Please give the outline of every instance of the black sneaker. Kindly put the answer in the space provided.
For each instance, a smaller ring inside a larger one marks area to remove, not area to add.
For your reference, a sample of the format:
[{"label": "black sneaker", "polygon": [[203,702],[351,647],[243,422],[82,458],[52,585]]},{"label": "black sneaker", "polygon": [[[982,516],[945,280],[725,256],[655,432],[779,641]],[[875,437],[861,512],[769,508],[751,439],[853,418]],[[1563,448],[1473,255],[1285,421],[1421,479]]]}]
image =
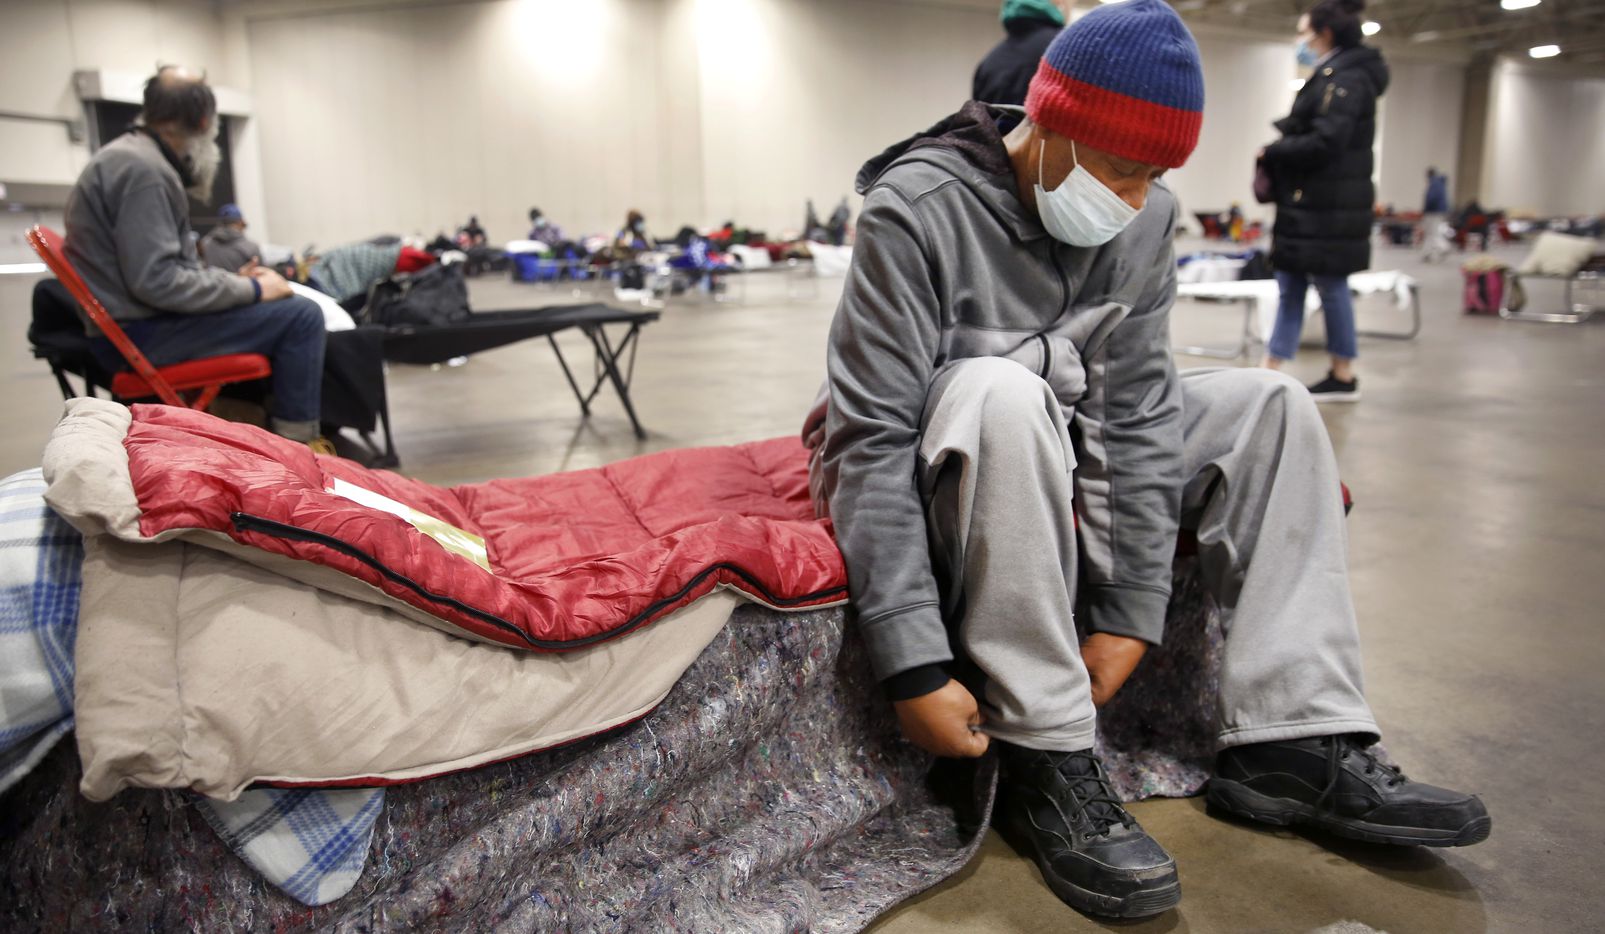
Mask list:
[{"label": "black sneaker", "polygon": [[998,743],[1003,766],[997,814],[1000,829],[1009,832],[1021,847],[1029,850],[1050,889],[1065,903],[1087,914],[1118,918],[1143,918],[1163,913],[1180,903],[1180,886],[1174,861],[1127,813],[1113,794],[1100,760],[1091,752],[1044,752]]},{"label": "black sneaker", "polygon": [[1491,820],[1479,797],[1408,780],[1397,767],[1383,764],[1360,740],[1347,734],[1227,748],[1220,753],[1207,793],[1208,803],[1236,815],[1267,824],[1313,826],[1343,837],[1378,843],[1435,846],[1467,846],[1484,841],[1491,833]]},{"label": "black sneaker", "polygon": [[1330,371],[1326,378],[1306,388],[1317,403],[1349,403],[1356,402],[1361,398],[1357,377],[1348,381],[1338,380]]}]

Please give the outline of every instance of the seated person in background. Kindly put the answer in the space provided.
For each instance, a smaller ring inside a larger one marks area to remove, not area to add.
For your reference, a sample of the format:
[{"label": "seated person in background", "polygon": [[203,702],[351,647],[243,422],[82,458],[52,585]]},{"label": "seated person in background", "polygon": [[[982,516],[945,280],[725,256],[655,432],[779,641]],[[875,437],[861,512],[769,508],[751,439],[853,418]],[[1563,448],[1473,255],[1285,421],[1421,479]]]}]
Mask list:
[{"label": "seated person in background", "polygon": [[202,238],[199,244],[200,257],[211,266],[233,272],[241,272],[260,259],[260,247],[244,235],[247,225],[238,206],[231,203],[223,206],[218,212],[219,224]]},{"label": "seated person in background", "polygon": [[497,257],[501,256],[501,252],[490,248],[487,233],[478,220],[477,216],[470,216],[468,223],[457,231],[456,241],[467,258],[463,268],[468,276],[476,276],[492,268]]},{"label": "seated person in background", "polygon": [[1212,806],[1254,821],[1311,826],[1372,842],[1463,846],[1487,838],[1491,822],[1477,797],[1411,781],[1377,754],[1378,725],[1362,692],[1359,637],[1346,567],[1344,515],[1333,447],[1309,393],[1282,373],[1232,368],[1177,372],[1169,350],[1169,313],[1176,295],[1176,197],[1159,177],[1184,163],[1198,142],[1205,85],[1197,46],[1177,14],[1161,0],[1129,0],[1092,9],[1053,40],[1031,84],[1022,123],[1003,137],[992,110],[977,102],[870,161],[858,175],[864,201],[852,263],[829,336],[827,388],[805,425],[816,505],[834,521],[860,632],[907,739],[938,756],[978,757],[995,744],[1002,763],[996,823],[1016,830],[1056,895],[1085,912],[1126,917],[1157,915],[1181,899],[1175,862],[1118,802],[1094,746],[1099,712],[1164,633],[1179,527],[1195,530],[1202,571],[1225,617]]},{"label": "seated person in background", "polygon": [[460,248],[467,250],[477,246],[485,246],[488,242],[487,234],[484,228],[480,225],[477,216],[470,216],[467,224],[458,229],[456,240]]},{"label": "seated person in background", "polygon": [[539,208],[532,207],[529,212],[529,217],[531,228],[528,239],[540,242],[555,251],[559,244],[564,242],[563,234],[560,228],[547,219]]},{"label": "seated person in background", "polygon": [[[294,296],[283,276],[253,263],[236,272],[203,264],[191,239],[186,192],[203,202],[209,199],[220,157],[216,139],[218,124],[215,97],[202,76],[168,65],[146,82],[140,119],[134,129],[104,146],[86,165],[68,198],[65,215],[67,257],[108,312],[156,367],[198,358],[237,353],[259,353],[271,358],[270,429],[285,437],[309,443],[321,453],[333,450],[318,434],[325,335],[323,314],[312,300]],[[102,364],[114,372],[128,368],[123,357],[85,318],[93,350]]]},{"label": "seated person in background", "polygon": [[846,245],[851,215],[851,210],[845,195],[833,211],[826,223],[826,242],[838,246]]},{"label": "seated person in background", "polygon": [[1488,248],[1489,235],[1491,226],[1489,214],[1476,199],[1471,199],[1456,216],[1454,223],[1456,244],[1463,249],[1469,248],[1469,238],[1473,235],[1480,235],[1480,250],[1486,252]]},{"label": "seated person in background", "polygon": [[636,253],[652,249],[653,245],[644,225],[644,215],[638,210],[632,209],[628,212],[624,225],[615,236],[613,245],[615,250],[621,257],[632,256]]}]

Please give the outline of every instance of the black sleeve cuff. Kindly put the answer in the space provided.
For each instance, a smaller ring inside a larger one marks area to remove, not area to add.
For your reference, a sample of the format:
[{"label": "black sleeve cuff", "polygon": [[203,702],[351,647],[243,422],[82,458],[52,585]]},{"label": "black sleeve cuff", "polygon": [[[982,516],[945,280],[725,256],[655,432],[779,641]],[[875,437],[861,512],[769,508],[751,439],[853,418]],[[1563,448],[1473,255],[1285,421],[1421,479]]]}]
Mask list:
[{"label": "black sleeve cuff", "polygon": [[889,700],[894,701],[910,700],[938,690],[948,682],[949,676],[942,665],[933,663],[919,666],[900,672],[883,680],[881,684]]}]

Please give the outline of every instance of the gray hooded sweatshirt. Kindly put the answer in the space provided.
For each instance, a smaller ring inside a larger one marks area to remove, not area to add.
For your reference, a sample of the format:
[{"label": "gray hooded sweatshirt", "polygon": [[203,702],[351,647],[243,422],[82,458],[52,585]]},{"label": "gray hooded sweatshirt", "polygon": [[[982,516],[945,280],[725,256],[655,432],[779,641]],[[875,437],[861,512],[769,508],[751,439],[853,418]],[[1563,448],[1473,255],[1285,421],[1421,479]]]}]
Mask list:
[{"label": "gray hooded sweatshirt", "polygon": [[820,447],[819,477],[848,571],[851,595],[878,677],[883,679],[952,659],[929,554],[923,503],[916,482],[920,419],[935,372],[952,360],[989,356],[1013,358],[1046,380],[1064,409],[1078,462],[1074,478],[1083,571],[1084,622],[1092,630],[1160,642],[1168,600],[1183,481],[1181,394],[1168,347],[1168,317],[1176,289],[1173,243],[1177,202],[1163,182],[1152,185],[1145,207],[1129,227],[1103,248],[1075,248],[1053,240],[1019,197],[1015,176],[990,110],[973,102],[957,114],[871,160],[859,174],[858,189],[865,197],[853,259],[829,338],[827,389],[803,433]]},{"label": "gray hooded sweatshirt", "polygon": [[250,263],[254,259],[260,259],[261,248],[240,230],[226,224],[219,224],[202,238],[199,245],[201,256],[209,266],[231,272],[236,271]]},{"label": "gray hooded sweatshirt", "polygon": [[[136,129],[106,144],[86,165],[68,199],[65,212],[67,258],[111,316],[120,321],[147,318],[166,313],[209,313],[252,304],[259,294],[251,278],[203,264],[191,239],[188,203],[179,170],[162,145],[148,133]],[[99,333],[85,320],[91,334]]]}]

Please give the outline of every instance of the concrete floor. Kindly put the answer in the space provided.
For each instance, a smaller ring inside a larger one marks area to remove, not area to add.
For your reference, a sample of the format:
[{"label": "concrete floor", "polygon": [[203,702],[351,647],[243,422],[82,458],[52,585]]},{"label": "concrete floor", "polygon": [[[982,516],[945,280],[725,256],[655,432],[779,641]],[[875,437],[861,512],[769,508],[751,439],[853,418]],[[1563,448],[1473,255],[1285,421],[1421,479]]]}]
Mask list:
[{"label": "concrete floor", "polygon": [[[1605,833],[1600,793],[1605,766],[1605,568],[1600,563],[1605,537],[1605,321],[1579,326],[1521,324],[1460,315],[1456,267],[1420,267],[1408,252],[1379,250],[1376,266],[1405,269],[1421,279],[1427,325],[1415,342],[1361,341],[1364,402],[1325,411],[1346,479],[1359,502],[1350,520],[1352,575],[1366,649],[1368,690],[1392,752],[1411,775],[1481,793],[1495,818],[1492,840],[1467,850],[1390,849],[1255,828],[1207,816],[1199,799],[1140,802],[1131,809],[1179,861],[1186,895],[1180,909],[1130,930],[1219,932],[1310,930],[1346,921],[1387,931],[1602,931],[1602,890],[1590,861]],[[788,300],[778,277],[754,285],[745,305],[680,301],[645,333],[636,377],[638,410],[652,437],[636,442],[615,399],[604,395],[591,422],[584,424],[546,344],[532,342],[486,353],[456,368],[394,367],[389,378],[397,441],[407,473],[442,485],[590,466],[653,450],[793,433],[822,376],[825,337],[839,283],[822,283],[817,299]],[[963,875],[894,911],[874,928],[877,932],[1095,930],[1102,927],[1056,902],[1031,866],[994,835]],[[29,358],[25,337],[30,277],[0,276],[0,302],[12,322],[0,332],[0,475],[35,465],[61,402],[46,368]],[[1238,317],[1223,307],[1183,306],[1175,315],[1177,338],[1230,342]],[[537,287],[476,281],[476,308],[517,307],[567,299]],[[1324,373],[1324,357],[1310,348],[1295,363],[1294,374],[1311,381]],[[1362,326],[1393,325],[1393,311],[1362,307]],[[567,339],[571,363],[590,359],[584,345]]]}]

